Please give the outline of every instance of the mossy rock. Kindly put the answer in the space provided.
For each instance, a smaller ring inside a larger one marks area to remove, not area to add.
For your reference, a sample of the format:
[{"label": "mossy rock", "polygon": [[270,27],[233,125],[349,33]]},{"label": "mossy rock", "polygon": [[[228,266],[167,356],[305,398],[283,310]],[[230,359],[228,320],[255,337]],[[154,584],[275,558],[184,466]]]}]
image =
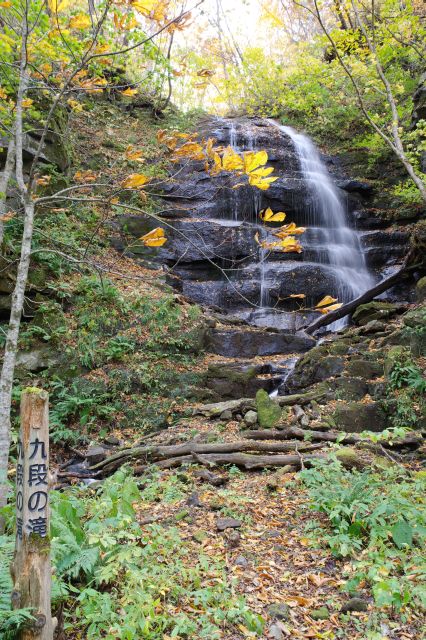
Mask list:
[{"label": "mossy rock", "polygon": [[365,325],[373,320],[384,320],[390,318],[403,310],[404,307],[402,305],[377,301],[372,301],[372,302],[358,306],[352,316],[352,319],[355,324],[361,326]]},{"label": "mossy rock", "polygon": [[377,402],[366,403],[358,402],[352,402],[350,403],[340,403],[332,414],[332,418],[338,430],[350,433],[359,433],[365,431],[381,432],[388,427],[388,418],[381,404]]},{"label": "mossy rock", "polygon": [[415,357],[426,356],[426,303],[404,314],[403,321],[405,328],[405,334],[409,340],[411,354]]},{"label": "mossy rock", "polygon": [[416,285],[416,297],[419,303],[420,302],[426,302],[426,276],[425,276],[420,279],[419,280]]},{"label": "mossy rock", "polygon": [[364,378],[356,377],[348,377],[344,377],[336,378],[335,380],[328,383],[332,391],[329,395],[332,399],[337,399],[349,401],[353,401],[362,399],[368,391],[368,386]]},{"label": "mossy rock", "polygon": [[348,364],[346,368],[347,373],[351,376],[363,378],[367,380],[383,375],[383,365],[378,362],[374,362],[364,359],[358,358],[360,359],[352,359]]},{"label": "mossy rock", "polygon": [[280,421],[282,414],[281,409],[278,404],[271,399],[266,391],[260,389],[256,395],[256,402],[259,426],[266,429],[275,427]]},{"label": "mossy rock", "polygon": [[410,356],[409,352],[407,348],[401,345],[398,345],[389,349],[389,350],[386,356],[384,364],[384,373],[387,379],[397,363],[403,363],[407,362]]},{"label": "mossy rock", "polygon": [[355,448],[351,447],[343,447],[334,452],[337,459],[345,468],[350,469],[360,469],[365,468],[366,464],[361,458],[359,452]]},{"label": "mossy rock", "polygon": [[345,362],[344,358],[339,355],[330,355],[328,351],[328,345],[321,345],[313,349],[300,360],[298,362],[293,372],[287,380],[287,385],[290,391],[296,391],[341,374],[344,370]]}]

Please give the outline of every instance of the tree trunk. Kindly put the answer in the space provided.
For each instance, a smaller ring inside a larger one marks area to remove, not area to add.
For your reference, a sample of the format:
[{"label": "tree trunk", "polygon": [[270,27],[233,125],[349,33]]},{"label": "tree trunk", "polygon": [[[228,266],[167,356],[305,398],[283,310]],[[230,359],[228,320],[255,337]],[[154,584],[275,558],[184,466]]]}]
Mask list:
[{"label": "tree trunk", "polygon": [[338,309],[320,317],[308,326],[304,331],[310,335],[320,328],[328,325],[339,319],[340,319],[353,312],[359,305],[367,303],[371,301],[377,296],[390,288],[407,277],[409,271],[416,267],[409,267],[403,266],[398,272],[383,280],[367,291],[362,294],[357,298],[345,304]]},{"label": "tree trunk", "polygon": [[3,172],[0,179],[0,252],[2,247],[4,236],[4,222],[3,217],[6,212],[6,201],[8,188],[15,164],[15,139],[12,131],[12,136],[9,142],[5,165]]},{"label": "tree trunk", "polygon": [[[17,347],[30,261],[34,219],[34,204],[29,195],[25,184],[23,170],[23,114],[22,101],[29,86],[29,76],[27,70],[27,42],[28,28],[25,10],[22,26],[22,36],[20,78],[15,111],[16,157],[16,178],[24,210],[24,227],[22,239],[21,252],[17,273],[15,288],[12,297],[12,303],[8,330],[7,334],[2,368],[0,378],[0,509],[7,504],[7,473],[10,442],[10,423],[11,400]],[[4,527],[4,521],[0,516],[0,534]]]}]

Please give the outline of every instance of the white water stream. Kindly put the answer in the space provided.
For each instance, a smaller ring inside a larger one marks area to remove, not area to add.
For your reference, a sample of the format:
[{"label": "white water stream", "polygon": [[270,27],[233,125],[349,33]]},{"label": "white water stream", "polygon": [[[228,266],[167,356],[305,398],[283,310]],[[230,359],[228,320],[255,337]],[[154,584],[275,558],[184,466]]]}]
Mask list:
[{"label": "white water stream", "polygon": [[340,302],[346,302],[359,296],[373,285],[374,281],[367,268],[364,255],[360,244],[358,234],[348,226],[346,218],[346,210],[340,194],[333,182],[323,162],[317,149],[308,137],[287,126],[281,126],[271,121],[284,134],[292,140],[300,165],[302,177],[306,184],[311,196],[311,202],[309,206],[309,221],[311,225],[323,228],[324,243],[318,246],[318,260],[324,264],[329,264],[337,270],[339,283],[338,297]]}]

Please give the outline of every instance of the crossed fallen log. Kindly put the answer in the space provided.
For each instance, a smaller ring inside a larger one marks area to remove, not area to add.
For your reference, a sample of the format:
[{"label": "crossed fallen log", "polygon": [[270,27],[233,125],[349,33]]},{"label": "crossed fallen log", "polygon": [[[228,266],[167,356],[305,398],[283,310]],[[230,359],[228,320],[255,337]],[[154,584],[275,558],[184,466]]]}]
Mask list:
[{"label": "crossed fallen log", "polygon": [[[415,449],[421,446],[424,441],[420,433],[409,433],[404,437],[389,441],[384,439],[373,445],[368,439],[355,434],[343,434],[338,432],[308,431],[295,426],[291,426],[281,430],[253,430],[245,432],[245,440],[222,443],[201,443],[195,440],[176,445],[162,445],[140,446],[120,450],[88,469],[92,477],[103,477],[112,473],[124,464],[137,463],[134,469],[136,474],[143,473],[152,463],[162,469],[174,468],[190,464],[198,464],[208,467],[227,465],[235,465],[246,470],[289,466],[295,470],[308,466],[316,459],[324,458],[324,453],[320,451],[327,443],[351,444],[363,444],[380,448],[384,451],[405,448]],[[60,475],[66,478],[66,472]]]}]

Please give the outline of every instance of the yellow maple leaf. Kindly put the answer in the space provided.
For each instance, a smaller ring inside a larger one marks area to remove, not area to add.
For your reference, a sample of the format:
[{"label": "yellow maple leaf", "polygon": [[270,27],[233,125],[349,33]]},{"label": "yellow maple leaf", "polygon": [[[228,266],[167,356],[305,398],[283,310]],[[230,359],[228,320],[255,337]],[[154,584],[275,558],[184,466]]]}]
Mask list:
[{"label": "yellow maple leaf", "polygon": [[3,1],[5,2],[0,2],[0,8],[8,8],[12,6],[12,5],[11,1]]},{"label": "yellow maple leaf", "polygon": [[83,111],[84,108],[82,104],[76,100],[70,99],[67,101],[67,103],[73,111],[78,113],[79,112]]},{"label": "yellow maple leaf", "polygon": [[305,232],[307,228],[301,227],[297,227],[297,225],[293,222],[286,225],[283,225],[274,235],[278,237],[283,238],[287,236],[288,235],[299,235]]},{"label": "yellow maple leaf", "polygon": [[282,240],[279,244],[280,247],[283,252],[286,253],[294,252],[301,253],[303,249],[299,242],[296,238],[292,236],[288,236]]},{"label": "yellow maple leaf", "polygon": [[139,238],[145,246],[152,247],[160,247],[166,243],[168,239],[165,237],[164,228],[158,227]]},{"label": "yellow maple leaf", "polygon": [[129,87],[129,88],[125,89],[127,90],[121,91],[122,96],[123,95],[129,97],[131,97],[137,94],[138,93],[137,89],[133,89]]},{"label": "yellow maple leaf", "polygon": [[188,141],[179,148],[175,149],[174,153],[175,159],[184,158],[195,160],[203,160],[205,157],[203,147],[199,143]]},{"label": "yellow maple leaf", "polygon": [[332,296],[328,295],[321,299],[321,300],[316,306],[317,309],[331,304],[337,302],[337,298],[333,298]]},{"label": "yellow maple leaf", "polygon": [[77,14],[70,19],[69,26],[70,28],[82,30],[87,28],[91,26],[91,21],[89,16],[84,14]]},{"label": "yellow maple leaf", "polygon": [[95,182],[97,178],[96,174],[88,170],[86,171],[77,171],[74,175],[74,179],[75,181],[84,183],[85,182]]},{"label": "yellow maple leaf", "polygon": [[343,303],[337,303],[324,308],[318,308],[317,306],[317,309],[320,313],[325,314],[330,313],[328,312],[334,311],[342,307],[343,305]]},{"label": "yellow maple leaf", "polygon": [[1,87],[0,88],[0,99],[7,99],[7,94],[5,90]]},{"label": "yellow maple leaf", "polygon": [[235,171],[235,170],[239,171],[244,169],[244,160],[239,154],[235,152],[231,146],[228,146],[223,154],[222,159],[222,169],[225,171]]},{"label": "yellow maple leaf", "polygon": [[202,77],[210,77],[216,74],[215,73],[215,72],[209,69],[205,68],[203,68],[197,72],[197,76]]},{"label": "yellow maple leaf", "polygon": [[287,215],[283,212],[278,212],[274,214],[271,208],[267,208],[266,210],[262,210],[260,213],[260,218],[265,222],[281,222],[285,220],[286,216]]},{"label": "yellow maple leaf", "polygon": [[278,178],[279,177],[274,177],[262,178],[255,175],[251,175],[249,179],[249,184],[258,188],[261,190],[267,190],[269,187],[271,183],[275,182]]},{"label": "yellow maple leaf", "polygon": [[248,152],[244,154],[244,170],[247,174],[252,172],[266,164],[268,160],[268,155],[266,151],[262,150],[257,152]]},{"label": "yellow maple leaf", "polygon": [[144,162],[143,156],[143,152],[139,150],[134,150],[131,144],[126,150],[125,155],[126,159],[133,161],[142,162]]},{"label": "yellow maple leaf", "polygon": [[143,174],[131,174],[120,184],[124,188],[139,188],[144,186],[150,181],[149,177]]},{"label": "yellow maple leaf", "polygon": [[29,98],[26,98],[22,100],[22,107],[24,108],[28,108],[32,106],[33,102],[33,100]]},{"label": "yellow maple leaf", "polygon": [[168,2],[156,0],[133,0],[131,4],[134,9],[143,15],[151,19],[159,22],[165,20],[168,6]]}]

